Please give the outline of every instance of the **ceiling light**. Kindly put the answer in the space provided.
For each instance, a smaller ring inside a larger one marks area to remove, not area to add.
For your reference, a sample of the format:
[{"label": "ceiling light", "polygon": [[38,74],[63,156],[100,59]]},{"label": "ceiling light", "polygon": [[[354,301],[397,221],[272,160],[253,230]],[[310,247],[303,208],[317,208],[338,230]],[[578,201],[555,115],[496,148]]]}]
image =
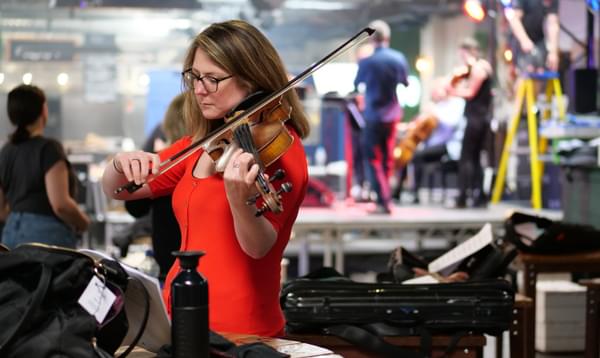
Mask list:
[{"label": "ceiling light", "polygon": [[463,4],[463,9],[466,15],[473,20],[477,22],[481,22],[485,18],[486,14],[485,10],[480,0],[465,0]]},{"label": "ceiling light", "polygon": [[507,49],[504,50],[503,55],[504,58],[506,62],[511,63],[513,59],[513,55],[512,50],[507,48]]},{"label": "ceiling light", "polygon": [[22,78],[22,82],[27,85],[30,85],[32,83],[32,79],[33,77],[32,73],[28,72],[24,74],[23,74]]},{"label": "ceiling light", "polygon": [[429,73],[432,67],[432,62],[430,58],[428,57],[423,56],[419,56],[416,61],[415,63],[415,67],[419,73],[426,74],[424,73]]},{"label": "ceiling light", "polygon": [[65,86],[68,84],[69,80],[69,76],[68,74],[63,72],[64,73],[60,73],[57,77],[57,82],[59,85],[60,86]]}]

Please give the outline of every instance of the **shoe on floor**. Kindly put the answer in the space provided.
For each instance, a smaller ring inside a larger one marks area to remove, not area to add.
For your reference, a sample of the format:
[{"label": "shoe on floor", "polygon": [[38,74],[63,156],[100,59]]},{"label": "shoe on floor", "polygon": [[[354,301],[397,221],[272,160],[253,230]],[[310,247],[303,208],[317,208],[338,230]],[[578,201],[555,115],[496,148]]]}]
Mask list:
[{"label": "shoe on floor", "polygon": [[369,214],[378,215],[386,215],[391,214],[391,210],[388,206],[380,205],[378,204],[375,208],[375,209],[368,212]]},{"label": "shoe on floor", "polygon": [[455,200],[457,201],[453,204],[455,205],[450,206],[450,208],[455,209],[463,209],[467,208],[466,200]]}]

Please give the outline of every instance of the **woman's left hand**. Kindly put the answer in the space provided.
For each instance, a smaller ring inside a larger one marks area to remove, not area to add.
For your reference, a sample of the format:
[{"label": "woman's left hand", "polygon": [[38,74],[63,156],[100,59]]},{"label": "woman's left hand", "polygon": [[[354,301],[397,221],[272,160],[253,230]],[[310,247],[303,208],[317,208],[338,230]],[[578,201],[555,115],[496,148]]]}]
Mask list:
[{"label": "woman's left hand", "polygon": [[250,153],[244,152],[240,148],[233,153],[233,154],[227,164],[223,174],[225,189],[228,200],[231,204],[238,203],[245,203],[247,199],[253,196],[257,191],[255,185],[256,178],[260,167],[255,162],[253,157]]}]

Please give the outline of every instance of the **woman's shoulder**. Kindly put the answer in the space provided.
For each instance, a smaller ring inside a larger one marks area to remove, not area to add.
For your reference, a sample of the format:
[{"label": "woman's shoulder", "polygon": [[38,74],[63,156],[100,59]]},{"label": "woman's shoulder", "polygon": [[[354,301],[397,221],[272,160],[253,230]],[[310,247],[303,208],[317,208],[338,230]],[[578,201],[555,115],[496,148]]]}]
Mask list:
[{"label": "woman's shoulder", "polygon": [[50,150],[63,156],[66,156],[66,154],[63,146],[61,142],[55,139],[41,136],[35,138],[36,143],[38,147],[42,148],[44,151],[49,150]]},{"label": "woman's shoulder", "polygon": [[47,151],[58,152],[64,153],[64,149],[62,145],[58,140],[42,136],[35,136],[17,144],[13,144],[12,142],[7,142],[2,149],[3,152],[10,152],[16,150],[20,152],[43,152]]},{"label": "woman's shoulder", "polygon": [[291,143],[289,148],[286,151],[285,155],[286,159],[298,167],[305,167],[307,171],[306,155],[304,145],[301,138],[292,127],[286,126],[292,137],[293,142]]},{"label": "woman's shoulder", "polygon": [[187,135],[182,137],[174,142],[169,146],[167,147],[172,151],[178,151],[183,149],[186,148],[192,144],[193,140],[194,139],[190,136]]},{"label": "woman's shoulder", "polygon": [[491,73],[492,69],[491,65],[486,59],[480,58],[475,62],[475,68],[476,68],[486,73],[487,74]]},{"label": "woman's shoulder", "polygon": [[163,160],[176,154],[188,147],[192,144],[192,136],[184,136],[177,140],[159,152],[160,156]]},{"label": "woman's shoulder", "polygon": [[32,147],[44,147],[49,146],[63,149],[63,146],[61,142],[53,138],[42,136],[36,136],[30,138],[24,142],[23,143]]}]

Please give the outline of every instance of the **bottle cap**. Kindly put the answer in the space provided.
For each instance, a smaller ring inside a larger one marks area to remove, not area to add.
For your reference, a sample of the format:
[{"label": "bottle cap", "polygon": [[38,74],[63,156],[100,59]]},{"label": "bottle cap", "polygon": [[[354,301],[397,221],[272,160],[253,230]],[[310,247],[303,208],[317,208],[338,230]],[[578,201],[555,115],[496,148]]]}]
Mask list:
[{"label": "bottle cap", "polygon": [[201,251],[172,251],[172,255],[179,258],[180,263],[180,267],[186,269],[195,269],[198,264],[199,258],[205,255],[205,252]]}]

